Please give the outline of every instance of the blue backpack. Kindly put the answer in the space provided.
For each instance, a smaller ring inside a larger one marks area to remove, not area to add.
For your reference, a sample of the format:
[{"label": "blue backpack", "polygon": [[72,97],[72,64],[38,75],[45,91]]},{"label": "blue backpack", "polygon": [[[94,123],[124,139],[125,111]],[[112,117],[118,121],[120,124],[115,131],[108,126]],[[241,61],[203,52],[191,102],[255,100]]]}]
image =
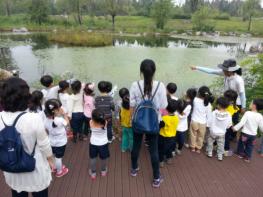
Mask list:
[{"label": "blue backpack", "polygon": [[6,172],[15,173],[19,173],[30,172],[34,171],[36,162],[34,156],[33,158],[34,155],[36,144],[35,145],[33,152],[31,155],[25,152],[23,148],[22,142],[20,136],[20,134],[15,127],[17,122],[21,116],[25,114],[27,112],[22,112],[22,113],[18,115],[14,122],[11,126],[6,125],[1,117],[2,121],[5,126],[5,128],[4,129],[0,131],[0,169]]},{"label": "blue backpack", "polygon": [[133,116],[132,125],[133,131],[137,133],[148,134],[158,134],[159,132],[159,124],[158,111],[153,101],[154,98],[160,85],[159,81],[156,89],[152,97],[147,99],[145,99],[142,89],[139,83],[140,82],[137,82],[140,92],[142,96],[142,100],[141,102],[136,108]]}]

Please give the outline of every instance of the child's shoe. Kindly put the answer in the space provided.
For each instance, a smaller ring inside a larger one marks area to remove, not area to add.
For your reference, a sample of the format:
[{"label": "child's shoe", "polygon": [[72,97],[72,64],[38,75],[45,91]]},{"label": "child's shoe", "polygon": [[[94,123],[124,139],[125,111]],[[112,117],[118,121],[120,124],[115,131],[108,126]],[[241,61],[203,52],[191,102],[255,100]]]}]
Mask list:
[{"label": "child's shoe", "polygon": [[207,155],[207,157],[212,158],[213,157],[212,152],[208,152]]},{"label": "child's shoe", "polygon": [[177,155],[181,155],[181,150],[177,149],[176,152]]},{"label": "child's shoe", "polygon": [[89,170],[89,174],[92,180],[96,180],[96,172],[91,172],[93,171]]},{"label": "child's shoe", "polygon": [[245,158],[241,155],[237,153],[236,154],[238,158],[242,159]]},{"label": "child's shoe", "polygon": [[69,171],[69,169],[65,167],[66,168],[62,168],[61,172],[57,172],[56,175],[57,178],[60,178],[66,175]]},{"label": "child's shoe", "polygon": [[160,162],[159,166],[160,164],[160,168],[163,168],[165,164],[164,162]]},{"label": "child's shoe", "polygon": [[107,175],[107,169],[101,171],[101,175],[102,177],[106,177]]},{"label": "child's shoe", "polygon": [[191,152],[196,152],[195,148],[191,148]]},{"label": "child's shoe", "polygon": [[152,185],[154,188],[159,188],[161,183],[162,183],[164,179],[162,178],[164,177],[160,176],[159,179],[154,179]]},{"label": "child's shoe", "polygon": [[218,155],[218,161],[223,161],[223,155]]},{"label": "child's shoe", "polygon": [[247,163],[250,163],[250,159],[246,157],[245,159],[244,157],[244,161]]},{"label": "child's shoe", "polygon": [[176,155],[176,151],[173,151],[172,154],[173,157],[177,156]]},{"label": "child's shoe", "polygon": [[186,143],[183,145],[187,148],[189,148],[190,147],[188,143]]},{"label": "child's shoe", "polygon": [[233,151],[231,150],[226,151],[224,152],[224,156],[228,157],[229,156],[233,156]]},{"label": "child's shoe", "polygon": [[167,159],[166,163],[169,165],[173,164],[173,162],[171,158],[169,159]]},{"label": "child's shoe", "polygon": [[201,153],[200,149],[196,149],[196,151],[195,152],[199,154]]},{"label": "child's shoe", "polygon": [[135,168],[137,169],[131,169],[131,175],[132,177],[136,177],[139,170],[139,167]]}]

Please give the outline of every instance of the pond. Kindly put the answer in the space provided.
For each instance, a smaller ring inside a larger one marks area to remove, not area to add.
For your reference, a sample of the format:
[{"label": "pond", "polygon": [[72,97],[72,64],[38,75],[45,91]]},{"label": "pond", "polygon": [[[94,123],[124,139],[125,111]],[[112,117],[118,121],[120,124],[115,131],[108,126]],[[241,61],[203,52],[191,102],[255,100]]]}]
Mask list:
[{"label": "pond", "polygon": [[[132,81],[138,80],[140,76],[139,69],[140,62],[147,57],[156,61],[157,69],[156,79],[160,80],[166,83],[171,82],[177,83],[179,94],[182,94],[188,87],[197,87],[204,84],[208,85],[212,83],[213,77],[208,75],[193,73],[190,69],[190,65],[201,65],[210,67],[214,67],[225,59],[230,58],[240,58],[241,50],[245,46],[244,43],[193,42],[184,39],[180,39],[165,37],[116,37],[113,42],[113,46],[96,48],[63,46],[49,43],[45,34],[34,34],[30,35],[20,36],[0,35],[0,48],[2,48],[2,62],[6,58],[12,65],[20,70],[20,76],[26,80],[31,84],[39,80],[40,76],[46,73],[60,75],[64,73],[72,73],[74,77],[83,81],[96,82],[103,80],[108,80],[120,87],[129,87]],[[193,48],[196,46],[202,48]]]}]

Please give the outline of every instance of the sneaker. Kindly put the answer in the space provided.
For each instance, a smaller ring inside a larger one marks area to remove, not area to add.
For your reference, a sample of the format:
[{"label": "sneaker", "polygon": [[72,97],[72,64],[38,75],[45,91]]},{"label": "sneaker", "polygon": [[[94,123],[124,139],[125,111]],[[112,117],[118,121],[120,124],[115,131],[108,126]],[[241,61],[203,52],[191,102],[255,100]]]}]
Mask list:
[{"label": "sneaker", "polygon": [[195,148],[191,148],[191,152],[196,152]]},{"label": "sneaker", "polygon": [[[57,173],[57,169],[56,168],[52,168],[52,173]],[[62,165],[62,169],[66,168],[66,166],[64,165]]]},{"label": "sneaker", "polygon": [[231,150],[226,151],[224,152],[224,156],[228,157],[229,156],[233,156],[233,151]]},{"label": "sneaker", "polygon": [[200,154],[201,153],[200,149],[196,149],[196,153]]},{"label": "sneaker", "polygon": [[223,155],[218,155],[218,161],[223,161]]},{"label": "sneaker", "polygon": [[152,185],[154,188],[159,188],[161,183],[164,181],[163,177],[161,175],[159,179],[154,179]]},{"label": "sneaker", "polygon": [[176,151],[173,151],[172,154],[173,157],[177,156],[176,155]]},{"label": "sneaker", "polygon": [[189,144],[187,143],[186,143],[183,145],[187,148],[189,148]]},{"label": "sneaker", "polygon": [[250,159],[249,158],[245,158],[244,160],[246,163],[250,163]]},{"label": "sneaker", "polygon": [[160,164],[160,168],[163,168],[165,164],[164,162],[160,162],[159,166]]},{"label": "sneaker", "polygon": [[237,153],[238,154],[236,154],[238,158],[242,159],[245,158],[241,155]]},{"label": "sneaker", "polygon": [[207,153],[207,157],[212,158],[213,157],[212,153]]},{"label": "sneaker", "polygon": [[89,174],[92,180],[95,180],[96,178],[96,172],[91,172],[93,171],[89,170]]},{"label": "sneaker", "polygon": [[56,175],[57,178],[63,177],[65,175],[69,172],[69,169],[65,167],[65,169],[64,167],[60,173],[57,172]]},{"label": "sneaker", "polygon": [[131,169],[131,175],[132,177],[136,177],[139,170],[139,167],[135,168],[137,169]]},{"label": "sneaker", "polygon": [[182,151],[181,153],[181,150],[177,149],[176,152],[177,155],[181,155]]},{"label": "sneaker", "polygon": [[101,171],[101,175],[102,177],[106,177],[107,175],[107,169]]}]

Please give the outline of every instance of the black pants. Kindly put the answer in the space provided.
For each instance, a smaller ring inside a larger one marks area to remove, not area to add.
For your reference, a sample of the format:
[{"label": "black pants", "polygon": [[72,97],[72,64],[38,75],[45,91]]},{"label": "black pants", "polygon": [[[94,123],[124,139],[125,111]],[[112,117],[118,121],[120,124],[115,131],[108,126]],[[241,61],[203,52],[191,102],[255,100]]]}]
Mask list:
[{"label": "black pants", "polygon": [[[46,189],[39,192],[32,192],[32,196],[35,197],[48,197],[48,188],[46,188]],[[22,192],[18,193],[18,192],[14,190],[10,190],[12,191],[12,197],[28,197],[29,192],[28,194],[28,192]]]},{"label": "black pants", "polygon": [[174,148],[175,141],[175,137],[164,137],[160,135],[159,134],[158,143],[159,157],[159,161],[162,162],[165,160],[163,159],[168,159],[172,158],[172,152],[174,151],[175,147]]},{"label": "black pants", "polygon": [[[153,172],[153,175],[154,179],[159,179],[160,175],[159,166],[158,145],[158,134],[154,134],[152,135],[147,135],[146,134],[149,147],[149,151],[151,159],[151,163]],[[133,148],[131,154],[132,169],[137,169],[138,167],[138,161],[141,145],[144,134],[141,134],[134,132],[134,137]]]},{"label": "black pants", "polygon": [[186,134],[187,131],[183,132],[178,132],[177,130],[176,138],[176,142],[178,145],[178,150],[180,150],[181,151],[183,147],[185,142]]}]

